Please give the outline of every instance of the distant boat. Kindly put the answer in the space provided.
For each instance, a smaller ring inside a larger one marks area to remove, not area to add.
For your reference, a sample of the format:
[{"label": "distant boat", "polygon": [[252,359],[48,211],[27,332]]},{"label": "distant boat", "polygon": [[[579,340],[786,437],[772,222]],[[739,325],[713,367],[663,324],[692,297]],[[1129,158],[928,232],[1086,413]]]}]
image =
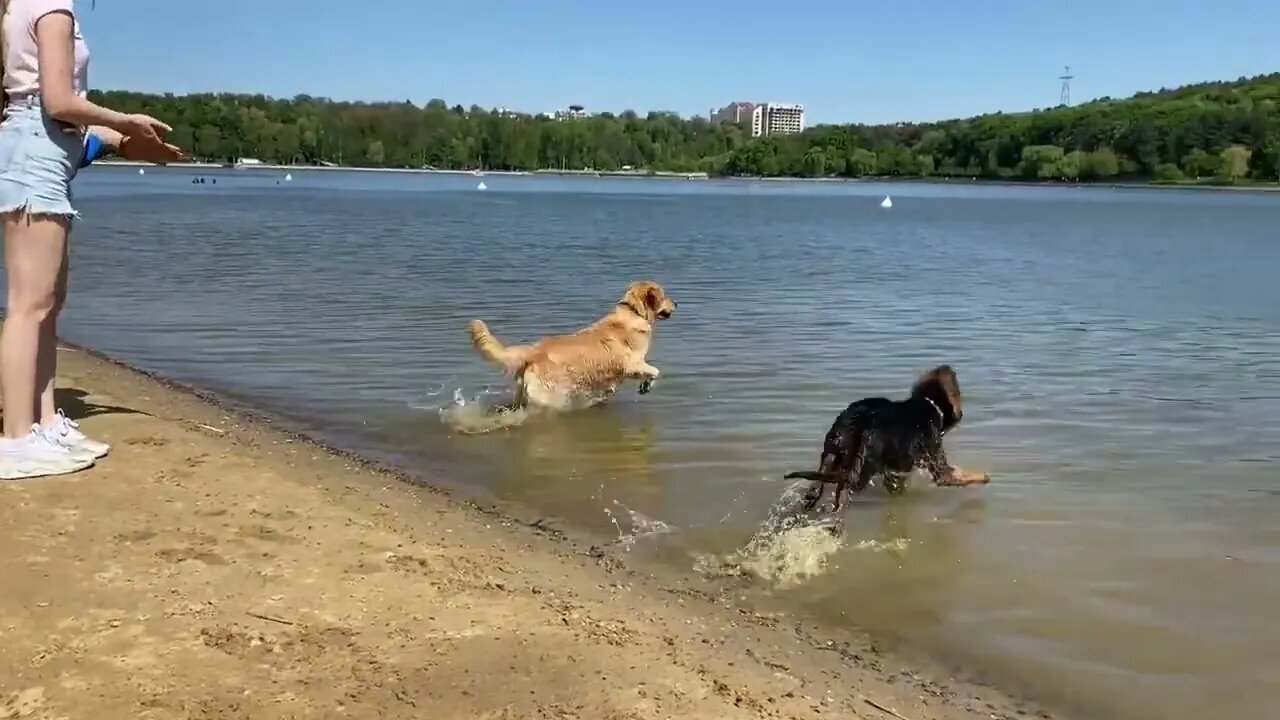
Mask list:
[{"label": "distant boat", "polygon": [[881,207],[887,209],[892,208],[893,204],[890,196],[886,195],[880,204]]},{"label": "distant boat", "polygon": [[143,168],[139,168],[138,170],[138,174],[140,175],[144,175],[145,173],[145,169]]},{"label": "distant boat", "polygon": [[476,190],[481,191],[483,191],[487,189],[487,185],[482,181],[476,186]]},{"label": "distant boat", "polygon": [[285,181],[292,181],[292,177],[291,173],[286,173],[285,177],[284,178]]}]

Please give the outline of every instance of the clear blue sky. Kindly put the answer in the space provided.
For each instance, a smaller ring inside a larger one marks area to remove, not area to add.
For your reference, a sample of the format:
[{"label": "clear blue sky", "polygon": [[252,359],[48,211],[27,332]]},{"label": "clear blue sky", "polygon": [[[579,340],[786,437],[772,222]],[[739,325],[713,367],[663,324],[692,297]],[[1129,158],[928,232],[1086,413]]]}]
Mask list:
[{"label": "clear blue sky", "polygon": [[1073,100],[1280,70],[1280,0],[793,0],[789,2],[706,0],[116,0],[76,1],[93,55],[90,83],[97,88],[171,92],[242,91],[289,97],[300,93],[344,99],[425,101],[438,96],[454,104],[510,107],[536,113],[580,102],[592,110],[673,110],[688,116],[736,99],[804,103],[811,122],[927,120],[1056,105],[1062,65],[1073,66]]}]

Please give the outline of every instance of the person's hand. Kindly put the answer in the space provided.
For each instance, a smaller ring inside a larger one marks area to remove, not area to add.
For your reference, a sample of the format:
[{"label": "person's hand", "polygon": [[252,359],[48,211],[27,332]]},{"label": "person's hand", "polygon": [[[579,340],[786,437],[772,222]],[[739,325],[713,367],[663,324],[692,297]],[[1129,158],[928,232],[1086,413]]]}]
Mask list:
[{"label": "person's hand", "polygon": [[148,140],[161,145],[161,137],[168,134],[172,130],[170,126],[150,116],[143,114],[127,115],[121,127],[116,128],[126,137]]},{"label": "person's hand", "polygon": [[185,153],[175,145],[165,142],[154,135],[149,138],[145,136],[126,136],[121,141],[118,153],[125,160],[155,163],[181,162],[188,159]]}]

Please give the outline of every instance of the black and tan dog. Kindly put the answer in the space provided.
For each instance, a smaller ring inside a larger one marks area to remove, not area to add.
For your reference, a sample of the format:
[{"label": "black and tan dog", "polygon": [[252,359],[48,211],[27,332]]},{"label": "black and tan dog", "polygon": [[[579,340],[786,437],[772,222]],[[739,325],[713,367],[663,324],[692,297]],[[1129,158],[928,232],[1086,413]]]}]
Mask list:
[{"label": "black and tan dog", "polygon": [[989,479],[985,473],[968,473],[948,463],[942,441],[944,435],[958,424],[963,416],[961,394],[956,374],[950,366],[942,365],[922,375],[915,384],[908,398],[899,402],[883,398],[867,398],[852,403],[837,417],[827,434],[818,471],[789,472],[784,478],[812,480],[816,484],[805,495],[805,510],[813,510],[821,500],[826,484],[836,485],[833,511],[840,511],[846,489],[855,494],[866,488],[876,476],[882,476],[886,491],[892,494],[904,492],[907,475],[917,467],[925,468],[937,485],[960,486],[986,483]]}]

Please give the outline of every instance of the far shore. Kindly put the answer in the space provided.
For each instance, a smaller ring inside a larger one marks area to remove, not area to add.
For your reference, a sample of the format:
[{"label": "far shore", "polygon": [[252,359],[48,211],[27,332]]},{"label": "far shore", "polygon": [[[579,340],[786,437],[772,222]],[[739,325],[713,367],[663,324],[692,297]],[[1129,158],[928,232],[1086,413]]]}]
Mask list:
[{"label": "far shore", "polygon": [[[428,168],[392,168],[326,165],[245,164],[233,165],[224,163],[190,162],[167,164],[159,167],[177,169],[305,172],[310,171],[330,171],[409,174],[488,176],[554,176],[689,180],[710,180],[748,182],[937,184],[989,185],[1016,187],[1151,189],[1195,191],[1280,192],[1280,183],[1251,182],[1235,184],[1219,184],[1192,181],[1164,182],[1121,181],[1045,182],[1008,179],[939,176],[927,177],[867,176],[855,178],[833,177],[751,176],[711,176],[704,172],[686,173],[667,171],[625,170],[610,171],[543,169],[532,171],[486,170],[459,170]],[[99,166],[134,167],[144,168],[157,167],[150,163],[113,159],[94,163]]]}]

